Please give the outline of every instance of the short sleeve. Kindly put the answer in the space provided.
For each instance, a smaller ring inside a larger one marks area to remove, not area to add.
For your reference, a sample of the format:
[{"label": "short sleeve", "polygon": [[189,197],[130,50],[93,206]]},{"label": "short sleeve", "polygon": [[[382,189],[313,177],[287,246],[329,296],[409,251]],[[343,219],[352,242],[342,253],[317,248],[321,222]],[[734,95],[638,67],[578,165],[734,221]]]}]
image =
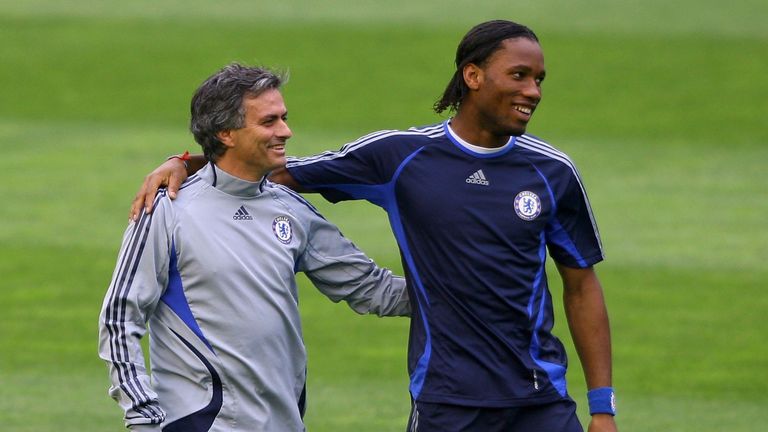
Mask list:
[{"label": "short sleeve", "polygon": [[365,136],[353,142],[347,144],[337,151],[329,151],[305,158],[289,158],[286,167],[291,175],[302,187],[319,192],[331,202],[354,199],[369,199],[370,188],[377,187],[390,181],[402,160],[400,141],[403,133],[395,131],[380,131]]},{"label": "short sleeve", "polygon": [[582,268],[588,267],[602,261],[604,257],[599,233],[587,194],[579,175],[574,168],[556,197],[556,207],[554,215],[547,225],[546,236],[549,253],[555,261],[569,267]]}]

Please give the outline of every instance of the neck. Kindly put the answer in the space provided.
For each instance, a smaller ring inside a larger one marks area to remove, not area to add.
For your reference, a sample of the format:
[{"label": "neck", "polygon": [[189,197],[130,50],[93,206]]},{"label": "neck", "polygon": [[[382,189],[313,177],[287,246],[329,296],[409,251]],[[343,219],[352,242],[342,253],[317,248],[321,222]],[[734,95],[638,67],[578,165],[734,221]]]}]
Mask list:
[{"label": "neck", "polygon": [[241,162],[238,162],[222,156],[215,164],[218,168],[233,176],[245,181],[254,182],[260,181],[268,172],[263,172],[248,165]]},{"label": "neck", "polygon": [[477,117],[471,115],[464,110],[459,110],[456,115],[451,121],[451,127],[456,134],[464,140],[476,146],[488,148],[496,148],[504,145],[510,140],[510,135],[498,135],[487,129],[482,126],[482,122],[477,119]]}]

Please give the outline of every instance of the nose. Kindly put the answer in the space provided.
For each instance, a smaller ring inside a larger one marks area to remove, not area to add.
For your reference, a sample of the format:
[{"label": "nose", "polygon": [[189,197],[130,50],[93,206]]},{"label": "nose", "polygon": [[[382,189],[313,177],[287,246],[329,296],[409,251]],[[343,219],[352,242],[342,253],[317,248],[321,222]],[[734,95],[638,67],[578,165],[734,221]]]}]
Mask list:
[{"label": "nose", "polygon": [[524,96],[528,98],[537,102],[541,100],[542,94],[540,82],[534,78],[530,78],[532,79],[526,80],[526,84],[522,92]]},{"label": "nose", "polygon": [[282,138],[285,139],[292,137],[292,132],[290,128],[285,120],[280,120],[280,126],[277,131],[277,135]]}]

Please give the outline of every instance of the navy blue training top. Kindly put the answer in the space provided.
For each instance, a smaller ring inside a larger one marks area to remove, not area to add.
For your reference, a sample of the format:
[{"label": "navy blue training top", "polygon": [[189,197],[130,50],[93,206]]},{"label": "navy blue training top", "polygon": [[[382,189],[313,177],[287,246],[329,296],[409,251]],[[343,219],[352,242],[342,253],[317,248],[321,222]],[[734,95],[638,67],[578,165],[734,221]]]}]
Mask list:
[{"label": "navy blue training top", "polygon": [[303,187],[319,191],[331,202],[363,198],[385,209],[401,253],[412,305],[408,360],[411,394],[416,401],[487,407],[508,407],[550,402],[566,396],[566,353],[560,341],[550,333],[555,320],[545,272],[546,250],[560,264],[581,269],[603,260],[602,248],[588,199],[576,168],[566,155],[530,134],[512,138],[504,147],[489,153],[457,138],[447,122],[426,127],[374,132],[344,146],[339,150],[304,158],[290,158],[286,168]]}]

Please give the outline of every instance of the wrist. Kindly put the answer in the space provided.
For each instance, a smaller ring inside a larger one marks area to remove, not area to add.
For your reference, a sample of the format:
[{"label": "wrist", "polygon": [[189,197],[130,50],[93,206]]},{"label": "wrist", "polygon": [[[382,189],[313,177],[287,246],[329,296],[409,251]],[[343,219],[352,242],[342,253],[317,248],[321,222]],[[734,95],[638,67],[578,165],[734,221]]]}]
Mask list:
[{"label": "wrist", "polygon": [[588,390],[587,395],[590,415],[603,414],[607,414],[612,416],[616,416],[616,402],[614,389],[611,387],[601,387]]},{"label": "wrist", "polygon": [[189,151],[185,151],[183,154],[179,155],[174,155],[170,156],[165,160],[178,159],[184,163],[185,169],[189,170],[189,164],[188,162],[191,158]]}]

